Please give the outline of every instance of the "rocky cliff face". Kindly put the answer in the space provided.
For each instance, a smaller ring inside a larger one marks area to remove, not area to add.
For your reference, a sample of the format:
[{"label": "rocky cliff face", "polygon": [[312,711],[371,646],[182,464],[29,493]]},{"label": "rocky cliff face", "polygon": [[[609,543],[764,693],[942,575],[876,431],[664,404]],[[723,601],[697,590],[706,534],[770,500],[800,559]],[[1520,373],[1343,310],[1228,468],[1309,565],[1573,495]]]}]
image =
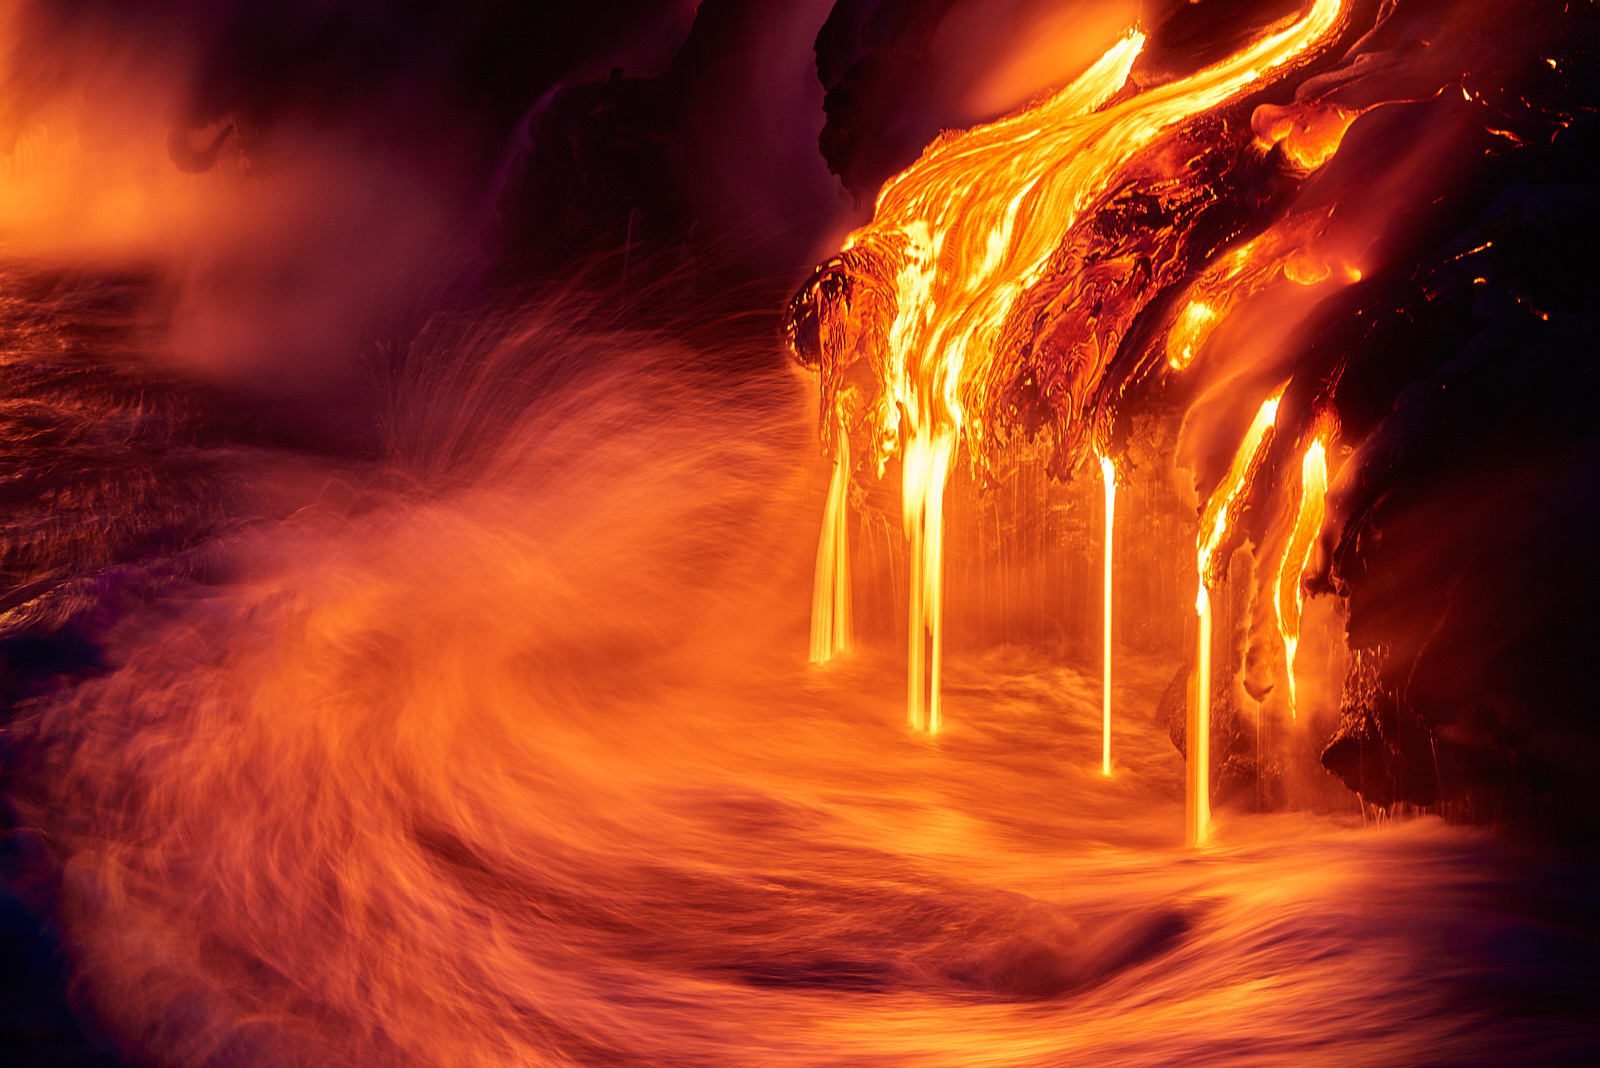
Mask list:
[{"label": "rocky cliff face", "polygon": [[[1355,2],[1345,39],[1318,67],[1256,101],[1284,109],[1319,100],[1359,113],[1330,163],[1274,192],[1265,222],[1284,209],[1324,212],[1372,267],[1359,281],[1322,301],[1258,374],[1291,379],[1283,409],[1297,420],[1324,410],[1337,420],[1343,470],[1333,486],[1310,593],[1338,598],[1348,611],[1349,674],[1341,723],[1322,725],[1322,763],[1370,802],[1426,804],[1473,819],[1537,812],[1593,818],[1594,716],[1597,572],[1590,557],[1600,522],[1600,459],[1594,390],[1600,167],[1595,18],[1557,3]],[[681,60],[659,79],[618,78],[563,90],[536,123],[530,162],[501,198],[510,233],[525,247],[545,242],[557,261],[581,249],[686,250],[673,264],[697,264],[739,225],[707,223],[708,163],[692,149],[715,72],[752,39],[752,23],[706,3]],[[1029,5],[950,0],[841,0],[812,14],[821,126],[789,132],[837,176],[840,193],[867,207],[884,180],[910,164],[941,128],[961,124],[977,77],[952,73],[947,45],[952,26],[973,26],[975,10],[991,15],[992,35],[972,35],[971,52],[995,56]],[[1133,74],[1136,87],[1154,86],[1195,69],[1302,10],[1294,0],[1149,0],[1141,12],[1148,43]],[[1172,261],[1115,331],[1112,377],[1159,353],[1175,295],[1203,269],[1227,235]],[[1199,388],[1119,392],[1117,402],[1180,423]],[[1285,432],[1265,460],[1264,484],[1288,480],[1298,438]],[[795,240],[766,261],[800,273],[817,250]],[[1192,478],[1204,496],[1227,452],[1197,452]],[[1251,505],[1239,541],[1264,544],[1272,509]],[[1244,639],[1229,669],[1236,675],[1263,655],[1260,637]],[[1246,691],[1224,687],[1220,708]]]}]

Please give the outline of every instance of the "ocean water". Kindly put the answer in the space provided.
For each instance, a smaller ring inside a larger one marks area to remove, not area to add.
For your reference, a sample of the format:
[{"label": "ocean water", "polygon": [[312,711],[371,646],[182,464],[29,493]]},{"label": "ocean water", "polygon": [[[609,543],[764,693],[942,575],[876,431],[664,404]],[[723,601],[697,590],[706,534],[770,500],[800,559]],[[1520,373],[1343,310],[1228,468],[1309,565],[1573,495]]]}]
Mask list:
[{"label": "ocean water", "polygon": [[1600,885],[1592,859],[1520,831],[1300,812],[1219,811],[1212,846],[1182,844],[1182,763],[1154,709],[1176,665],[1131,651],[1119,660],[1112,777],[1100,775],[1098,667],[1023,646],[960,647],[947,660],[946,729],[933,739],[906,731],[901,643],[870,643],[823,670],[805,663],[810,574],[826,472],[815,451],[807,392],[757,329],[714,344],[587,323],[556,297],[440,331],[379,371],[378,446],[342,456],[276,445],[216,391],[159,369],[159,319],[147,280],[13,270],[1,280],[7,516],[4,523],[8,810],[9,929],[42,931],[13,972],[44,977],[25,1005],[57,1022],[11,1025],[37,1063],[99,1057],[148,1065],[1576,1065],[1600,1062]]}]

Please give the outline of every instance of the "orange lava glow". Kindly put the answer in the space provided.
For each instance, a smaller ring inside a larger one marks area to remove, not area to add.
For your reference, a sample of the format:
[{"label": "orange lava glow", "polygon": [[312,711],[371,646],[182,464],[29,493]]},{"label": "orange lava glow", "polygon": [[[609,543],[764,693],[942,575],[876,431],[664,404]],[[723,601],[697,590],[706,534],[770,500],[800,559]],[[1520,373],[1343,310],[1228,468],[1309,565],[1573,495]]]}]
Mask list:
[{"label": "orange lava glow", "polygon": [[1200,846],[1209,842],[1211,819],[1210,771],[1210,674],[1212,617],[1209,594],[1202,584],[1197,599],[1198,618],[1196,667],[1186,726],[1188,744],[1185,774],[1185,816],[1186,840],[1190,846]]},{"label": "orange lava glow", "polygon": [[936,437],[921,431],[911,441],[905,454],[903,482],[903,518],[910,549],[910,612],[908,630],[908,722],[912,729],[937,734],[941,724],[941,676],[942,662],[944,495],[956,442],[949,432]]},{"label": "orange lava glow", "polygon": [[1222,103],[1318,43],[1338,23],[1339,0],[1319,0],[1304,19],[1212,67],[1184,79],[1101,108],[1122,87],[1144,41],[1132,32],[1067,89],[1024,113],[934,142],[915,165],[892,180],[880,195],[872,223],[849,236],[841,256],[876,256],[894,313],[882,338],[868,342],[880,389],[868,426],[879,457],[899,453],[919,429],[957,434],[977,452],[985,448],[993,365],[1004,358],[1004,326],[1016,300],[1039,276],[1057,240],[1129,157],[1179,122]]},{"label": "orange lava glow", "polygon": [[1109,776],[1111,772],[1111,725],[1113,634],[1113,559],[1116,486],[1116,470],[1112,461],[1102,454],[1099,459],[1104,486],[1103,599],[1103,638],[1102,704],[1103,708],[1102,739],[1102,773]]},{"label": "orange lava glow", "polygon": [[[1555,968],[1524,978],[1561,930],[1503,878],[1536,853],[1518,840],[1405,812],[1411,803],[1340,785],[1310,729],[1345,712],[1341,678],[1365,685],[1375,724],[1400,707],[1398,660],[1360,645],[1341,545],[1359,476],[1417,446],[1381,428],[1388,411],[1354,388],[1388,357],[1317,307],[1368,270],[1375,309],[1398,271],[1296,195],[1364,158],[1326,165],[1361,112],[1315,101],[1290,105],[1290,71],[1327,70],[1352,6],[1345,0],[1305,0],[1236,55],[1181,77],[1130,30],[1064,90],[998,122],[938,137],[805,288],[823,404],[776,350],[768,275],[745,287],[696,216],[679,250],[623,198],[629,263],[660,257],[670,278],[601,286],[444,263],[458,215],[403,176],[386,189],[319,133],[302,180],[253,169],[235,134],[203,175],[29,127],[0,171],[0,252],[119,260],[165,250],[174,280],[34,283],[0,255],[0,343],[0,372],[35,373],[52,396],[0,400],[35,469],[0,477],[8,502],[44,487],[35,538],[70,564],[0,612],[54,611],[67,669],[0,697],[0,861],[34,878],[87,1031],[151,1068],[1121,1068],[1553,1063],[1588,1034],[1530,1034],[1583,999]],[[364,435],[326,448],[297,445],[253,392],[151,375],[119,332],[161,356],[230,332],[231,289],[320,338],[327,277],[359,277],[384,307],[396,278],[437,262],[438,288],[362,349],[362,404],[308,391]],[[1008,419],[1004,383],[1026,378],[1021,339],[1049,273],[1116,291],[1138,252],[1083,263],[1062,251],[1133,178],[1210,191],[1161,166],[1224,126],[1223,149],[1258,199],[1218,199],[1205,228],[1135,220],[1128,229],[1200,235],[1119,326],[1105,316],[1045,354],[1069,370],[1037,392],[1056,423]],[[1044,62],[1081,69],[1107,36],[1054,52],[1034,43],[977,97],[1006,100]],[[665,74],[596,83],[680,103],[693,49]],[[1594,902],[1588,866],[1559,869],[1575,891],[1550,900],[1576,915]],[[509,111],[518,143],[544,145],[538,112]],[[1288,710],[1303,725],[1280,732],[1277,639],[1282,637]],[[1134,0],[1097,0],[1073,23],[1096,27]],[[0,644],[0,679],[43,638]],[[124,525],[132,549],[78,569]],[[1055,0],[1028,0],[1038,25],[1061,23]],[[149,489],[183,479],[181,510]],[[199,314],[206,331],[151,326]]]},{"label": "orange lava glow", "polygon": [[[1482,870],[1492,840],[1433,819],[1367,833],[1356,814],[1273,813],[1229,823],[1226,848],[1197,857],[1180,849],[1183,803],[1166,726],[1154,712],[1168,661],[1120,649],[1117,774],[1101,776],[1102,706],[1092,681],[1041,649],[957,650],[946,663],[949,711],[936,746],[906,732],[897,655],[868,646],[818,672],[797,655],[816,544],[802,400],[790,375],[689,389],[677,364],[615,359],[610,337],[565,352],[622,366],[536,405],[507,404],[504,377],[462,370],[460,351],[417,374],[418,437],[397,441],[386,469],[352,472],[322,462],[301,475],[313,504],[238,534],[228,550],[242,564],[234,581],[136,610],[114,639],[112,668],[14,720],[8,742],[29,747],[18,820],[62,861],[61,912],[83,991],[134,1064],[466,1068],[651,1065],[902,1068],[1473,1063],[1486,1035],[1449,981],[1473,963],[1458,952],[1500,884]],[[391,476],[465,449],[471,460],[414,486]],[[479,385],[476,405],[451,401],[451,374]]]},{"label": "orange lava glow", "polygon": [[1364,112],[1332,104],[1307,104],[1285,107],[1264,105],[1255,112],[1251,122],[1259,145],[1269,148],[1275,146],[1281,148],[1287,161],[1298,170],[1307,172],[1321,166],[1336,152],[1348,127]]},{"label": "orange lava glow", "polygon": [[[155,255],[204,240],[212,230],[230,225],[259,203],[260,195],[226,153],[218,174],[200,175],[180,173],[166,152],[168,129],[161,119],[175,92],[168,86],[146,83],[102,109],[76,99],[51,100],[14,127],[15,142],[0,148],[0,249],[32,255]],[[4,26],[0,24],[0,49],[10,50]],[[0,55],[0,85],[8,72]]]},{"label": "orange lava glow", "polygon": [[1187,722],[1186,827],[1190,845],[1203,845],[1209,840],[1211,816],[1210,779],[1211,615],[1210,592],[1226,565],[1218,552],[1230,529],[1230,508],[1250,482],[1273,430],[1283,389],[1263,403],[1249,427],[1224,478],[1207,501],[1202,515],[1197,556],[1199,583],[1196,601],[1198,627],[1195,678]]},{"label": "orange lava glow", "polygon": [[1285,648],[1286,678],[1291,717],[1296,716],[1296,693],[1294,669],[1303,603],[1302,579],[1310,561],[1326,510],[1327,470],[1325,448],[1320,439],[1314,439],[1302,459],[1301,492],[1292,532],[1281,559],[1273,588],[1274,606]]},{"label": "orange lava glow", "polygon": [[1215,585],[1219,569],[1227,563],[1219,559],[1218,550],[1230,529],[1229,509],[1249,483],[1264,445],[1269,443],[1268,434],[1274,427],[1282,394],[1282,388],[1262,404],[1246,432],[1225,477],[1208,499],[1202,514],[1197,558],[1202,590]]},{"label": "orange lava glow", "polygon": [[1251,241],[1218,257],[1186,290],[1187,299],[1168,330],[1165,350],[1168,364],[1175,371],[1187,370],[1201,352],[1212,334],[1242,301],[1279,283],[1280,279],[1308,287],[1333,279],[1335,283],[1349,284],[1361,279],[1361,270],[1322,248],[1329,217],[1323,210],[1293,214]]},{"label": "orange lava glow", "polygon": [[[826,419],[863,432],[880,475],[890,457],[902,456],[904,523],[911,555],[908,660],[909,719],[914,727],[937,730],[942,603],[942,494],[959,447],[978,463],[996,443],[989,415],[998,397],[1001,370],[1015,359],[1016,332],[1007,326],[1046,268],[1058,240],[1132,156],[1179,123],[1227,101],[1324,41],[1340,22],[1340,0],[1318,0],[1305,17],[1211,67],[1177,81],[1116,101],[1145,39],[1131,32],[1066,89],[1027,111],[960,134],[945,134],[881,191],[872,223],[850,234],[840,254],[817,274],[796,300],[818,307]],[[865,358],[877,386],[853,421],[854,391],[840,390],[841,373],[850,362]],[[1082,372],[1096,378],[1110,353],[1097,350]],[[799,350],[791,319],[790,347]]]},{"label": "orange lava glow", "polygon": [[837,436],[837,448],[817,554],[811,622],[810,661],[815,664],[826,664],[836,656],[848,650],[851,642],[851,598],[848,526],[848,494],[851,475],[849,436],[842,433]]},{"label": "orange lava glow", "polygon": [[1170,366],[1175,370],[1184,370],[1190,365],[1199,349],[1217,321],[1217,313],[1211,304],[1202,300],[1189,300],[1168,336],[1168,357]]}]

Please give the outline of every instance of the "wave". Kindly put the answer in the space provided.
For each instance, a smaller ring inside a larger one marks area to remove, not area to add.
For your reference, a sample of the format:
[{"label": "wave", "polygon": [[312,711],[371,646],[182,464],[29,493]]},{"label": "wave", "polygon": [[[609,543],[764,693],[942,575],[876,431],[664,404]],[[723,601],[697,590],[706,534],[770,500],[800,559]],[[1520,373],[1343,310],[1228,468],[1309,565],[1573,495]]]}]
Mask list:
[{"label": "wave", "polygon": [[54,863],[66,943],[87,1001],[133,1057],[155,1065],[1020,1065],[1578,1063],[1598,1049],[1584,1006],[1597,974],[1578,921],[1550,912],[1547,885],[1596,885],[1491,833],[1422,820],[1372,829],[1333,815],[1220,813],[1215,849],[1182,848],[1182,765],[1154,711],[1171,666],[1145,659],[1128,667],[1115,777],[1100,776],[1097,673],[1016,646],[956,653],[948,666],[947,731],[931,742],[903,731],[903,687],[890,642],[822,671],[805,664],[807,590],[822,483],[798,381],[745,353],[700,351],[625,332],[571,327],[559,304],[449,331],[395,366],[386,463],[326,475],[316,503],[228,536],[232,582],[178,590],[110,627],[104,673],[37,701],[12,725],[13,804]]}]

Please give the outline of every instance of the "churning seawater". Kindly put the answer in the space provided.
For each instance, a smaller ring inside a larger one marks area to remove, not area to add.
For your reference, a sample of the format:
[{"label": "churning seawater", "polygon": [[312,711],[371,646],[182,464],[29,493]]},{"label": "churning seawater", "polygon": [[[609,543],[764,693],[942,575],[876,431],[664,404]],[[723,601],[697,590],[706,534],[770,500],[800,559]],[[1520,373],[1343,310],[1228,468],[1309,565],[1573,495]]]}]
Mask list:
[{"label": "churning seawater", "polygon": [[1596,1061],[1596,868],[1564,852],[1426,818],[1364,827],[1360,817],[1220,811],[1213,848],[1182,846],[1182,764],[1154,710],[1173,665],[1130,658],[1117,693],[1116,774],[1100,775],[1098,661],[1074,665],[1018,646],[954,652],[947,667],[946,729],[934,740],[906,732],[900,642],[871,645],[824,671],[806,665],[806,611],[823,481],[801,385],[762,351],[746,357],[575,322],[562,299],[440,332],[385,370],[384,449],[360,462],[241,442],[207,416],[208,394],[141,369],[139,284],[69,277],[28,288],[10,274],[5,297],[6,615],[14,704],[4,747],[27,879],[46,884],[83,1002],[133,1060],[150,1065],[1365,1065],[1582,1064]]}]

